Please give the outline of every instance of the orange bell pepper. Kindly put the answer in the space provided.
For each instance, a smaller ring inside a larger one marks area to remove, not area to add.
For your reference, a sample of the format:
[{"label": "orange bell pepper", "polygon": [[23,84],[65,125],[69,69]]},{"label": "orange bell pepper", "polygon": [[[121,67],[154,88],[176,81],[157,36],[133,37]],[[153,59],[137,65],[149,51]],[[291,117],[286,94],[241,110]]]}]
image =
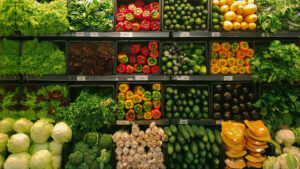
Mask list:
[{"label": "orange bell pepper", "polygon": [[232,66],[231,68],[230,66],[230,74],[237,74],[239,70],[240,69],[236,66]]},{"label": "orange bell pepper", "polygon": [[238,52],[237,50],[236,57],[239,58],[244,59],[246,57],[246,53],[244,51],[240,50]]},{"label": "orange bell pepper", "polygon": [[129,89],[129,85],[127,84],[120,84],[119,87],[119,91],[123,93],[126,93]]},{"label": "orange bell pepper", "polygon": [[250,58],[252,58],[254,55],[254,50],[250,48],[249,48],[246,53],[246,56]]},{"label": "orange bell pepper", "polygon": [[161,90],[161,86],[158,82],[157,84],[153,84],[152,86],[152,90],[156,91],[160,91]]},{"label": "orange bell pepper", "polygon": [[245,62],[243,59],[237,58],[236,60],[236,64],[239,68],[240,67],[244,66]]},{"label": "orange bell pepper", "polygon": [[221,50],[225,51],[229,51],[231,46],[230,43],[226,42],[222,42],[224,43],[221,43]]},{"label": "orange bell pepper", "polygon": [[219,62],[218,63],[218,59],[211,59],[211,66],[218,66]]},{"label": "orange bell pepper", "polygon": [[234,58],[228,58],[227,61],[228,65],[231,66],[235,66],[236,62],[236,59]]},{"label": "orange bell pepper", "polygon": [[244,67],[239,67],[239,74],[245,74],[246,72],[246,68]]},{"label": "orange bell pepper", "polygon": [[133,109],[134,105],[133,101],[131,100],[126,100],[125,103],[125,108],[128,109]]},{"label": "orange bell pepper", "polygon": [[126,100],[132,100],[134,95],[132,91],[127,91],[126,94]]},{"label": "orange bell pepper", "polygon": [[151,112],[145,112],[144,115],[144,119],[148,120],[152,119],[152,117]]},{"label": "orange bell pepper", "polygon": [[224,59],[228,57],[228,52],[226,51],[219,51],[219,57],[222,59]]},{"label": "orange bell pepper", "polygon": [[226,59],[219,59],[219,63],[220,67],[226,67],[228,64]]},{"label": "orange bell pepper", "polygon": [[219,66],[212,66],[211,68],[211,72],[212,74],[216,74],[220,73],[221,69]]},{"label": "orange bell pepper", "polygon": [[160,108],[161,106],[161,101],[159,100],[157,101],[152,101],[154,109],[155,108]]},{"label": "orange bell pepper", "polygon": [[242,40],[239,44],[240,49],[244,51],[247,51],[249,49],[249,45],[248,42],[243,41]]},{"label": "orange bell pepper", "polygon": [[252,74],[251,69],[251,67],[249,66],[244,67],[246,68],[246,73],[248,74]]},{"label": "orange bell pepper", "polygon": [[134,94],[133,98],[133,102],[134,104],[141,103],[142,103],[143,99],[142,101],[142,97],[136,94]]},{"label": "orange bell pepper", "polygon": [[218,42],[214,42],[213,44],[212,42],[211,48],[213,52],[217,52],[221,50],[221,47],[219,43]]},{"label": "orange bell pepper", "polygon": [[250,62],[250,58],[246,58],[245,61],[246,66],[250,66],[251,65]]},{"label": "orange bell pepper", "polygon": [[118,93],[118,100],[122,100],[125,101],[126,99],[125,94],[123,93]]},{"label": "orange bell pepper", "polygon": [[138,85],[139,86],[135,86],[134,89],[134,94],[136,94],[140,96],[145,92],[145,90],[142,86]]},{"label": "orange bell pepper", "polygon": [[229,72],[229,71],[228,67],[222,67],[221,69],[221,73],[224,74],[228,74]]},{"label": "orange bell pepper", "polygon": [[228,51],[227,57],[230,58],[231,58],[235,57],[235,53],[231,51]]}]

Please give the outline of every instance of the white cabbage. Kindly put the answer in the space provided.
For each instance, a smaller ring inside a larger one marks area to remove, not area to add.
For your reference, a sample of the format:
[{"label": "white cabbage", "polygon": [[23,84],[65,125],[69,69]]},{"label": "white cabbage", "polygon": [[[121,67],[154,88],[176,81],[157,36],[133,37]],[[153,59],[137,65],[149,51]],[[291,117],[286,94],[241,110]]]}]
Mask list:
[{"label": "white cabbage", "polygon": [[1,133],[0,134],[0,154],[1,154],[5,153],[7,146],[8,140],[9,138],[7,134]]},{"label": "white cabbage", "polygon": [[53,165],[52,154],[47,150],[42,150],[38,151],[32,155],[32,157],[30,161],[30,169],[53,169]]},{"label": "white cabbage", "polygon": [[15,120],[11,118],[6,118],[0,121],[0,133],[8,133],[12,131],[13,130],[13,126],[15,122]]},{"label": "white cabbage", "polygon": [[33,123],[29,120],[25,118],[22,118],[18,120],[14,123],[13,128],[17,133],[29,133],[30,131],[30,129]]},{"label": "white cabbage", "polygon": [[49,138],[53,128],[53,125],[51,123],[52,120],[48,119],[41,119],[39,120],[33,124],[30,130],[30,136],[33,141],[33,142],[38,143],[45,143],[48,139]]},{"label": "white cabbage", "polygon": [[53,155],[61,155],[62,153],[63,148],[63,144],[61,144],[53,140],[53,141],[50,142],[50,151],[52,154]]},{"label": "white cabbage", "polygon": [[4,169],[29,169],[29,165],[31,156],[27,153],[23,152],[24,153],[13,154],[9,155],[4,164]]},{"label": "white cabbage", "polygon": [[70,141],[72,137],[72,131],[70,127],[65,123],[64,122],[61,122],[57,123],[54,127],[52,131],[51,136],[54,140],[61,144],[65,143]]},{"label": "white cabbage", "polygon": [[7,148],[8,146],[8,151],[15,154],[16,153],[26,152],[28,149],[30,145],[30,140],[28,136],[26,134],[22,133],[18,133],[13,135],[12,135],[8,141]]},{"label": "white cabbage", "polygon": [[36,152],[40,150],[49,150],[49,142],[45,142],[47,143],[40,143],[42,144],[36,143],[32,144],[30,147],[30,151],[29,151],[31,155],[32,155]]},{"label": "white cabbage", "polygon": [[61,155],[57,155],[52,157],[53,163],[53,169],[60,169],[61,167],[62,156]]}]

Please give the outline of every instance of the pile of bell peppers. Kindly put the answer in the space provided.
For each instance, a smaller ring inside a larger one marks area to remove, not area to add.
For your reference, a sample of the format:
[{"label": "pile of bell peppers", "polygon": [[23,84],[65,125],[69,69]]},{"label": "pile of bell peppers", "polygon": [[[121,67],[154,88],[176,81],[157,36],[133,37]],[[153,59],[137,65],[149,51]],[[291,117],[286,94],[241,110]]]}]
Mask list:
[{"label": "pile of bell peppers", "polygon": [[134,3],[133,3],[126,5],[124,4],[120,5],[117,11],[116,18],[117,23],[115,27],[116,31],[135,31],[133,32],[142,31],[155,31],[159,30],[160,24],[159,2],[153,2],[149,4],[146,5],[142,0],[138,0]]},{"label": "pile of bell peppers", "polygon": [[251,74],[250,67],[251,69],[250,59],[255,56],[254,55],[254,51],[251,47],[250,49],[248,42],[243,41],[239,42],[232,42],[234,43],[224,42],[221,43],[217,42],[213,42],[211,45],[211,58],[210,62],[211,70],[210,69],[211,74]]},{"label": "pile of bell peppers", "polygon": [[119,120],[123,120],[125,114],[125,119],[130,120],[128,121],[133,121],[136,119],[144,119],[148,120],[153,119],[160,119],[161,115],[161,110],[160,112],[161,104],[161,84],[157,83],[152,85],[152,87],[146,88],[140,85],[129,86],[129,84],[121,83],[123,84],[119,84],[118,89],[118,94],[117,98],[118,100],[117,105],[118,109],[117,113],[117,117]]},{"label": "pile of bell peppers", "polygon": [[117,72],[120,73],[125,73],[130,74],[135,72],[136,73],[143,73],[147,74],[152,73],[159,73],[159,67],[158,62],[159,58],[158,44],[156,41],[152,41],[147,44],[143,45],[139,43],[133,44],[132,44],[130,48],[130,52],[123,51],[119,52],[117,57],[118,61]]}]

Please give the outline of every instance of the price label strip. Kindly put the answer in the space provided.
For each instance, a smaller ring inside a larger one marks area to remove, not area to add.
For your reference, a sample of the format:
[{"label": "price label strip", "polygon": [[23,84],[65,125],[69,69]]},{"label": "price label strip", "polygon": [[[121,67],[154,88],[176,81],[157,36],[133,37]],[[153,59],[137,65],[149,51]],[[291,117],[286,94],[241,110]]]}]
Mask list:
[{"label": "price label strip", "polygon": [[188,119],[180,119],[179,122],[179,124],[188,124]]},{"label": "price label strip", "polygon": [[133,32],[120,32],[120,37],[133,37]]},{"label": "price label strip", "polygon": [[117,120],[116,123],[118,125],[130,125],[130,121],[124,120]]},{"label": "price label strip", "polygon": [[77,32],[74,34],[78,37],[83,37],[84,36],[84,32]]},{"label": "price label strip", "polygon": [[233,76],[224,76],[224,81],[233,81]]},{"label": "price label strip", "polygon": [[77,81],[86,81],[86,77],[84,76],[77,76]]},{"label": "price label strip", "polygon": [[180,37],[190,37],[190,32],[181,32],[180,35]]},{"label": "price label strip", "polygon": [[100,37],[100,33],[98,32],[90,32],[90,37]]},{"label": "price label strip", "polygon": [[212,32],[212,37],[220,37],[221,35],[221,33],[219,32]]},{"label": "price label strip", "polygon": [[147,81],[148,80],[148,76],[146,75],[137,75],[136,77],[135,75],[135,80],[138,81]]},{"label": "price label strip", "polygon": [[188,76],[176,76],[175,79],[178,80],[190,80],[190,77]]}]

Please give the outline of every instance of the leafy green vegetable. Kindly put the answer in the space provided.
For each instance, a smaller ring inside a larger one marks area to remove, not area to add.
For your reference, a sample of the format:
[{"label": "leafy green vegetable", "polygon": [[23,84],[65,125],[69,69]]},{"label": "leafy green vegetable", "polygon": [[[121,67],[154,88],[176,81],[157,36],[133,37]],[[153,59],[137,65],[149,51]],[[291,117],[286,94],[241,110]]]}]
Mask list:
[{"label": "leafy green vegetable", "polygon": [[70,0],[70,2],[68,10],[69,15],[70,25],[69,29],[72,31],[82,31],[89,30],[96,31],[100,32],[111,31],[113,27],[113,16],[112,18],[113,10],[113,1],[111,0],[100,0],[102,1],[94,0]]},{"label": "leafy green vegetable", "polygon": [[[14,41],[5,39],[4,38],[1,42],[0,40],[0,75],[5,75],[3,76],[10,75],[17,75],[19,72],[19,65],[18,67],[19,61],[19,57],[20,51],[19,46],[19,42]],[[1,14],[0,16],[1,18]]]},{"label": "leafy green vegetable", "polygon": [[279,41],[275,39],[267,49],[262,52],[258,52],[251,60],[251,66],[252,64],[251,72],[253,73],[252,78],[255,82],[269,82],[267,83],[276,82],[287,81],[291,83],[300,79],[300,51],[299,47],[294,44],[283,44]]}]

